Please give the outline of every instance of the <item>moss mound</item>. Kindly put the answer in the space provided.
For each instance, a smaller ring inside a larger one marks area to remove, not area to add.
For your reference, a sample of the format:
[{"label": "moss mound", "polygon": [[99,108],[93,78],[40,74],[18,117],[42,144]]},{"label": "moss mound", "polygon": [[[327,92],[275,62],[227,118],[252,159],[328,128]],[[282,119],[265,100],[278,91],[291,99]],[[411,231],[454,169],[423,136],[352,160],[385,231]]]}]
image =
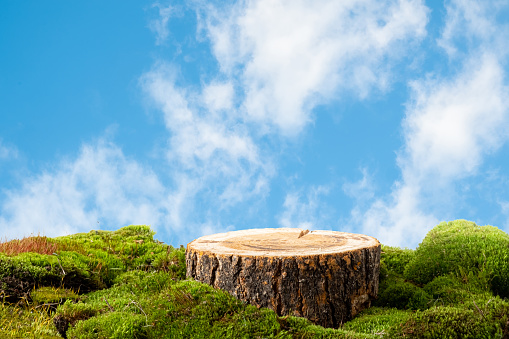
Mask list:
[{"label": "moss mound", "polygon": [[[503,323],[507,320],[507,302],[501,308],[486,315],[480,311],[470,309],[461,307],[440,306],[417,312],[409,317],[408,320],[399,326],[392,327],[388,332],[388,338],[461,338],[467,339],[496,338],[506,338],[509,334],[507,331],[507,324]],[[498,313],[505,313],[503,319],[497,317]]]},{"label": "moss mound", "polygon": [[431,230],[416,250],[382,246],[379,296],[372,307],[337,329],[327,329],[311,324],[307,319],[288,316],[280,317],[269,309],[257,308],[239,301],[227,293],[185,278],[185,251],[183,247],[177,249],[153,239],[154,232],[147,226],[128,226],[112,232],[96,231],[51,239],[42,237],[10,243],[0,248],[0,291],[4,297],[0,310],[0,337],[15,338],[224,338],[481,338],[509,338],[509,302],[505,296],[509,279],[507,268],[508,235],[492,226],[480,227],[463,219],[449,223],[442,223]]},{"label": "moss mound", "polygon": [[268,334],[284,336],[285,332],[282,328],[275,313],[267,309],[259,309],[242,303],[225,292],[215,290],[210,286],[187,280],[177,280],[163,272],[154,272],[132,271],[119,276],[115,285],[108,289],[89,293],[86,298],[77,303],[67,302],[56,311],[58,319],[66,319],[70,325],[66,335],[73,338],[226,338],[234,333],[240,337],[253,335],[254,337]]},{"label": "moss mound", "polygon": [[454,274],[466,279],[470,277],[478,277],[479,282],[488,284],[493,292],[503,297],[509,297],[509,235],[494,226],[479,226],[472,222],[461,220],[450,222],[443,222],[430,231],[416,250],[414,258],[405,266],[404,277],[419,284],[427,284],[437,277],[449,274]]},{"label": "moss mound", "polygon": [[402,309],[422,310],[428,308],[432,298],[425,290],[409,282],[403,281],[396,281],[388,285],[380,291],[376,305],[383,307]]},{"label": "moss mound", "polygon": [[[509,248],[508,235],[495,227],[489,226],[480,227],[463,219],[440,224],[430,231],[416,250],[402,249],[382,245],[379,298],[373,304],[383,310],[380,315],[375,317],[379,322],[387,316],[391,325],[383,328],[375,326],[375,320],[369,320],[368,314],[361,316],[344,326],[354,326],[359,330],[374,325],[380,332],[369,331],[390,338],[509,338],[509,304],[505,293],[509,287],[508,283],[507,258]],[[390,317],[388,308],[401,312],[399,320],[394,316]]]},{"label": "moss mound", "polygon": [[[147,226],[128,226],[115,231],[94,231],[69,236],[46,240],[56,252],[49,254],[45,253],[48,247],[34,246],[31,251],[27,251],[27,246],[16,248],[20,244],[26,244],[28,241],[12,241],[7,252],[0,253],[0,295],[4,300],[12,303],[30,299],[30,291],[36,288],[45,286],[64,287],[83,294],[111,286],[116,276],[124,272],[135,269],[140,270],[154,269],[158,270],[169,271],[181,277],[185,277],[185,266],[177,264],[184,261],[184,253],[153,239],[154,232]],[[33,245],[41,242],[30,241]]]}]

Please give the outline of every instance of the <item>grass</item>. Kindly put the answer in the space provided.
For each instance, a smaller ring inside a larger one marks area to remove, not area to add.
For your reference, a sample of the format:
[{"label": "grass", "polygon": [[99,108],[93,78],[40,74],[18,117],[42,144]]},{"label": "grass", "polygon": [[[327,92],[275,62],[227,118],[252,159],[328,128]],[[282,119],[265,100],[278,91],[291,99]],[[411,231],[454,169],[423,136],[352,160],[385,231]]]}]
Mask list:
[{"label": "grass", "polygon": [[185,249],[172,247],[153,239],[154,232],[145,226],[128,226],[112,232],[94,231],[59,238],[32,237],[0,243],[0,295],[3,299],[0,309],[0,338],[294,338],[509,338],[509,302],[507,298],[509,236],[495,227],[487,226],[480,227],[464,220],[441,224],[431,230],[416,250],[382,246],[379,298],[368,309],[338,329],[327,329],[314,325],[305,319],[289,316],[279,317],[272,311],[243,303],[227,293],[185,278]]},{"label": "grass", "polygon": [[28,306],[27,307],[15,306],[3,303],[4,304],[0,304],[0,337],[3,338],[61,338],[53,323],[53,319],[52,314],[47,312],[49,308],[39,308]]},{"label": "grass", "polygon": [[32,252],[42,254],[50,254],[55,253],[58,249],[58,245],[51,239],[46,237],[40,236],[33,236],[31,237],[27,237],[20,240],[16,239],[9,241],[5,241],[0,243],[0,252],[4,254],[9,256],[16,255],[22,253]]}]

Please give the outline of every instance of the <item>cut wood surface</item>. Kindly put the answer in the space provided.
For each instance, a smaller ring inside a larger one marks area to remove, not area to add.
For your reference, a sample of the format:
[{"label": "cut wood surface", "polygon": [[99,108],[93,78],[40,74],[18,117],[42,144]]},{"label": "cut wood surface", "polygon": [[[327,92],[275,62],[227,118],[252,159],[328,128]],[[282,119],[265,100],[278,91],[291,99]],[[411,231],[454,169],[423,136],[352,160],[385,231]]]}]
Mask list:
[{"label": "cut wood surface", "polygon": [[187,276],[229,292],[238,298],[260,307],[269,307],[281,315],[293,315],[305,317],[319,325],[336,328],[370,305],[371,299],[376,297],[378,291],[380,256],[380,243],[374,238],[365,235],[330,231],[311,231],[295,228],[268,228],[245,230],[204,236],[188,244],[186,254]]}]

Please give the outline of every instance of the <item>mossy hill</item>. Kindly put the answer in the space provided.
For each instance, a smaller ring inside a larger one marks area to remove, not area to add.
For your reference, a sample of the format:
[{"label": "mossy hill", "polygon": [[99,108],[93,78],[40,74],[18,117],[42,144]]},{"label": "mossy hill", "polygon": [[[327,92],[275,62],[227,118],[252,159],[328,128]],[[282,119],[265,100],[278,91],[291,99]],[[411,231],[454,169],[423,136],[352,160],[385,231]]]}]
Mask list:
[{"label": "mossy hill", "polygon": [[224,292],[185,278],[185,251],[154,240],[154,232],[147,226],[128,226],[115,231],[97,231],[56,238],[34,237],[0,243],[0,294],[3,299],[0,309],[0,338],[281,338],[509,338],[509,235],[492,226],[478,226],[464,219],[440,224],[431,230],[416,250],[382,246],[382,252],[379,296],[372,307],[338,329],[323,329],[302,318],[278,316],[269,309],[257,308],[241,302]]}]

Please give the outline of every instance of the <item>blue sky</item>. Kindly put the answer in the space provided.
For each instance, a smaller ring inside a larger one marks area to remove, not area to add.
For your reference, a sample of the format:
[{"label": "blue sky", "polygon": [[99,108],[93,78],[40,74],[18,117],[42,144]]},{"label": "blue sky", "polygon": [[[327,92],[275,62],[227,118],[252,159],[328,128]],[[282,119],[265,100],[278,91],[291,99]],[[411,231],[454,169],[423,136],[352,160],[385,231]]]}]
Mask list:
[{"label": "blue sky", "polygon": [[55,236],[98,229],[112,230],[130,224],[149,224],[157,233],[156,238],[174,245],[184,244],[202,235],[233,230],[264,227],[295,227],[364,233],[378,238],[382,243],[413,248],[436,223],[461,218],[509,230],[509,62],[509,4],[505,1],[452,0],[443,2],[410,0],[304,1],[245,1],[231,2],[194,0],[162,2],[142,1],[31,2],[3,1],[0,8],[0,234],[7,239],[36,234]]}]

